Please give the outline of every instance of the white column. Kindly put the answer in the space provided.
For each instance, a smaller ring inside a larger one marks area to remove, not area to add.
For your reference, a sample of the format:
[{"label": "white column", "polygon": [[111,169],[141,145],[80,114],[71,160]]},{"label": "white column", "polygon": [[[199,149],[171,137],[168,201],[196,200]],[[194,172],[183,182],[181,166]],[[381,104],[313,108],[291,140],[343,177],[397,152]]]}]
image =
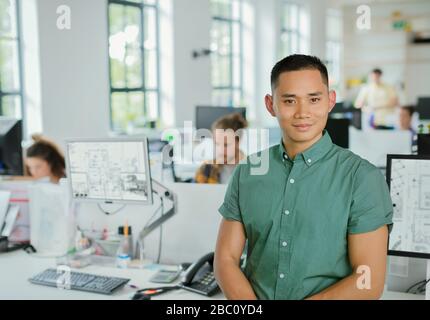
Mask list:
[{"label": "white column", "polygon": [[[76,137],[100,137],[107,136],[109,132],[109,83],[108,60],[108,33],[107,0],[45,0],[37,1],[39,29],[42,110],[43,132],[62,145],[65,138]],[[57,8],[62,5],[70,7],[71,17],[71,30],[60,30],[57,26]]]}]

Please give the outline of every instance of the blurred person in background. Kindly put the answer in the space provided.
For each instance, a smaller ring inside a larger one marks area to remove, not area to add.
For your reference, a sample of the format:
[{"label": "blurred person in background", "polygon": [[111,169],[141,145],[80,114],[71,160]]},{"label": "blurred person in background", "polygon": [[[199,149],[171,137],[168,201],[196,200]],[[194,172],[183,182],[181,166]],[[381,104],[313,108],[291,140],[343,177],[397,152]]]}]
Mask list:
[{"label": "blurred person in background", "polygon": [[195,178],[195,183],[223,184],[227,183],[236,166],[241,160],[245,158],[245,154],[240,149],[241,130],[245,129],[248,125],[246,121],[240,113],[233,113],[219,119],[213,124],[212,129],[215,145],[215,158],[211,161],[206,162],[197,170]]},{"label": "blurred person in background", "polygon": [[370,126],[376,128],[381,128],[394,127],[393,119],[395,118],[397,106],[399,102],[397,93],[393,87],[383,82],[382,77],[383,73],[381,69],[375,67],[369,76],[369,83],[362,87],[355,102],[355,107],[362,109],[365,113],[370,114]]}]

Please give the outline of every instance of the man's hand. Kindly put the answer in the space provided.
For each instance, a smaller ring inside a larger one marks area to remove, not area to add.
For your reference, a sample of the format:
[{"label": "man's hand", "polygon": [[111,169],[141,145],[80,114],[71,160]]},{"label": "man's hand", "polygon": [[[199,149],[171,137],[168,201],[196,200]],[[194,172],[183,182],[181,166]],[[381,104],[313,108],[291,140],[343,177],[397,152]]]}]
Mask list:
[{"label": "man's hand", "polygon": [[240,268],[240,259],[243,252],[246,241],[245,232],[241,222],[223,219],[220,226],[216,248],[214,262],[215,276],[219,285],[224,293],[227,299],[242,300],[253,300],[257,298],[249,282],[243,273]]},{"label": "man's hand", "polygon": [[[384,226],[374,231],[361,234],[350,234],[348,237],[348,243],[349,257],[353,272],[350,276],[340,281],[332,286],[309,298],[310,300],[325,299],[379,299],[383,292],[385,280],[388,234],[387,226]],[[366,280],[366,278],[370,280],[369,289],[362,285],[362,279]],[[371,273],[369,274],[356,273],[362,270]]]}]

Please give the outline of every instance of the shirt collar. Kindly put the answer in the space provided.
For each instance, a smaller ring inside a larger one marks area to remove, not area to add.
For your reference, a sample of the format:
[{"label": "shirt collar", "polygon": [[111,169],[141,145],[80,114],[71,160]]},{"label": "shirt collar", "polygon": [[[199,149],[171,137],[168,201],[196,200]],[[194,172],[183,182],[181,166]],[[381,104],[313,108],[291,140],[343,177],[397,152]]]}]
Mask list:
[{"label": "shirt collar", "polygon": [[[296,156],[296,159],[302,159],[309,166],[313,165],[313,164],[326,155],[331,148],[333,144],[329,134],[325,129],[323,135],[319,140],[306,150]],[[280,156],[283,161],[288,160],[288,156],[282,140],[279,148]]]}]

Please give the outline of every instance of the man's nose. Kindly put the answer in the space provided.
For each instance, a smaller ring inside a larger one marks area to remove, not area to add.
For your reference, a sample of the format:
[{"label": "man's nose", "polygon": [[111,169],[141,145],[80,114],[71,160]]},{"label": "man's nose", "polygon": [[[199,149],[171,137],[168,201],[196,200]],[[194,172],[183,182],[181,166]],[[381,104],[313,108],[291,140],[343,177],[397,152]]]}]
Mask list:
[{"label": "man's nose", "polygon": [[303,102],[299,102],[297,106],[297,108],[295,116],[298,118],[305,118],[309,116],[309,107],[307,103]]}]

